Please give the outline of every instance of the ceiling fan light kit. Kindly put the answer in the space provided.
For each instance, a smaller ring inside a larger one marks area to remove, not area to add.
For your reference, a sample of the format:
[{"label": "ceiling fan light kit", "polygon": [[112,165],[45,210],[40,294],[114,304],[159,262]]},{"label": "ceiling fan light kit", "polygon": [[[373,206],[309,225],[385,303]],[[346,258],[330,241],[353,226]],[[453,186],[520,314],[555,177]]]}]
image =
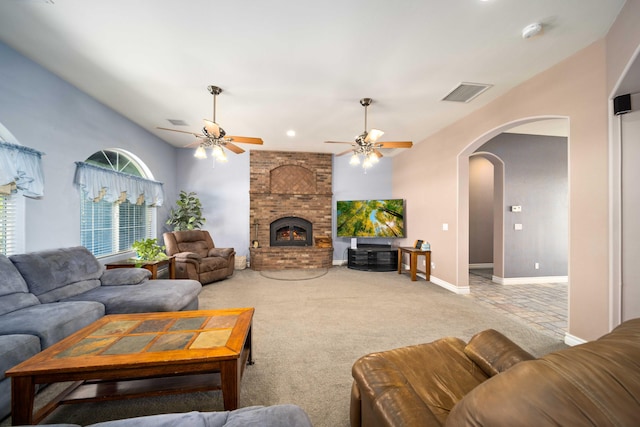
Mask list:
[{"label": "ceiling fan light kit", "polygon": [[[361,98],[360,103],[365,109],[364,132],[356,137],[354,142],[324,141],[327,143],[336,143],[349,144],[354,147],[335,156],[340,156],[346,154],[351,153],[351,157],[349,162],[353,167],[361,164],[365,172],[375,164],[379,162],[379,159],[384,155],[378,150],[381,148],[408,148],[412,147],[412,141],[376,142],[384,133],[383,131],[376,129],[367,130],[367,108],[374,101],[370,98]],[[359,159],[362,155],[362,161]]]},{"label": "ceiling fan light kit", "polygon": [[264,144],[261,138],[234,136],[230,136],[217,124],[216,119],[217,96],[222,93],[222,89],[217,86],[211,85],[206,88],[213,96],[213,120],[204,119],[204,125],[201,131],[203,133],[197,133],[160,127],[158,129],[190,134],[196,137],[196,142],[186,145],[186,147],[197,147],[193,157],[200,159],[207,159],[206,149],[211,148],[214,161],[227,162],[228,159],[224,149],[225,148],[237,154],[243,153],[245,151],[234,143]]}]

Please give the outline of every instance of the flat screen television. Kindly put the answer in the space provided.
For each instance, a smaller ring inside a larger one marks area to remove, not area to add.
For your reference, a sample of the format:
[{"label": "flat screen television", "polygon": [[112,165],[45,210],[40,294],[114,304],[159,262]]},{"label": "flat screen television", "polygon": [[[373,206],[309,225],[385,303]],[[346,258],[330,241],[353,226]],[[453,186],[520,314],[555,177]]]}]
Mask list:
[{"label": "flat screen television", "polygon": [[405,238],[405,205],[403,199],[380,199],[378,200],[353,200],[337,201],[337,237],[390,238]]}]

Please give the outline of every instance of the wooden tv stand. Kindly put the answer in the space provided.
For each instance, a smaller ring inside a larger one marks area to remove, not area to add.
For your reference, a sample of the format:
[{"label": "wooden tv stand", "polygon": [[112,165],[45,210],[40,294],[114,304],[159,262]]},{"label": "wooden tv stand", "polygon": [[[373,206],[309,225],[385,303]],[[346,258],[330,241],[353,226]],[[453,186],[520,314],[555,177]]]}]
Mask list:
[{"label": "wooden tv stand", "polygon": [[389,245],[377,245],[373,244],[367,245],[358,245],[357,249],[348,248],[348,268],[366,271],[394,271],[397,269],[398,257],[398,249]]}]

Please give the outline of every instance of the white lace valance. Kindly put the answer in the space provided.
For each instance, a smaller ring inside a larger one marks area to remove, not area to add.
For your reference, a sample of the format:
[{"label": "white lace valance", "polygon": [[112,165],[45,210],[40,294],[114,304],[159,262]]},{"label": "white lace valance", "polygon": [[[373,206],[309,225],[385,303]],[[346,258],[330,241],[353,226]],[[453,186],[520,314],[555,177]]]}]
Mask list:
[{"label": "white lace valance", "polygon": [[30,197],[42,197],[44,193],[44,178],[41,161],[42,152],[23,146],[0,141],[0,194],[8,194],[12,192],[19,191],[25,196]]},{"label": "white lace valance", "polygon": [[134,204],[140,204],[143,202],[148,205],[161,206],[164,200],[163,184],[159,182],[89,164],[84,162],[76,162],[76,170],[74,181],[78,188],[86,193],[87,198],[95,201],[104,200],[110,202],[121,202],[125,199]]}]

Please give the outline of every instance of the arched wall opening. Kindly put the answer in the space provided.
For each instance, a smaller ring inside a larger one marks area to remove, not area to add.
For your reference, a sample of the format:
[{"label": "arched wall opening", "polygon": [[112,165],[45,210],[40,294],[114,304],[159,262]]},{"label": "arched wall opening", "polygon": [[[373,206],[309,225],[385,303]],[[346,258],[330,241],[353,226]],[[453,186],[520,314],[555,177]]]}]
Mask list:
[{"label": "arched wall opening", "polygon": [[[523,118],[506,123],[491,130],[480,136],[463,149],[458,155],[458,172],[457,176],[458,198],[457,224],[459,232],[457,238],[457,280],[458,286],[468,287],[469,283],[469,181],[470,177],[469,170],[469,163],[472,156],[479,154],[475,152],[483,145],[500,134],[516,127],[536,123],[559,119],[566,124],[567,134],[567,147],[571,146],[568,132],[569,117],[548,115]],[[500,252],[494,255],[494,259],[500,263],[497,268],[500,274],[504,275],[504,235],[497,237],[493,244]],[[504,191],[495,203],[501,203],[500,208],[495,210],[504,215]],[[500,226],[493,227],[497,230],[503,230],[504,216],[500,218],[495,218],[496,222],[500,221]],[[504,178],[500,188],[504,189]],[[569,245],[566,250],[570,252]],[[504,164],[502,171],[504,176]]]},{"label": "arched wall opening", "polygon": [[484,144],[500,134],[515,127],[537,122],[556,119],[569,119],[565,116],[550,116],[539,116],[524,118],[508,122],[491,130],[480,136],[463,149],[458,155],[458,175],[457,179],[458,193],[458,216],[457,220],[459,229],[458,238],[457,283],[461,286],[468,286],[468,261],[469,255],[468,246],[469,232],[468,234],[469,214],[469,157],[473,155],[476,150]]},{"label": "arched wall opening", "polygon": [[[504,211],[502,208],[504,205],[504,163],[499,157],[492,153],[486,152],[475,152],[468,157],[470,162],[474,159],[480,158],[485,160],[492,166],[491,199],[491,219],[490,236],[474,236],[471,221],[469,226],[470,230],[470,237],[469,244],[471,247],[476,239],[483,238],[489,238],[492,240],[491,245],[491,266],[494,276],[504,277]],[[469,262],[474,263],[472,250],[470,256]],[[470,181],[470,188],[473,184]],[[472,198],[472,193],[469,197]]]}]

